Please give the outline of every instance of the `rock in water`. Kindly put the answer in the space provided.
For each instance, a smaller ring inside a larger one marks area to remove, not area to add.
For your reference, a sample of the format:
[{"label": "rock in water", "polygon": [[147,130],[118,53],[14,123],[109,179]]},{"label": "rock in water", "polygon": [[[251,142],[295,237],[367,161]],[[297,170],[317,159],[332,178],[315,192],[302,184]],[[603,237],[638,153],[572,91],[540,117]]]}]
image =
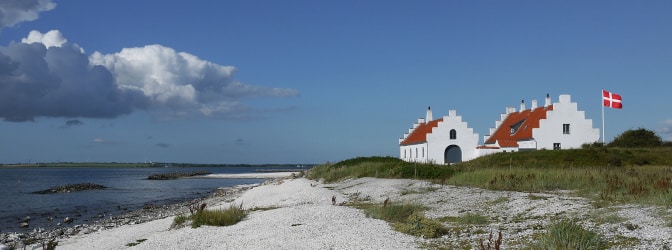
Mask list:
[{"label": "rock in water", "polygon": [[33,192],[33,194],[45,194],[62,193],[66,193],[78,191],[92,190],[105,189],[106,187],[102,185],[90,183],[80,183],[78,184],[71,184],[60,186],[52,187],[48,189],[40,191]]}]

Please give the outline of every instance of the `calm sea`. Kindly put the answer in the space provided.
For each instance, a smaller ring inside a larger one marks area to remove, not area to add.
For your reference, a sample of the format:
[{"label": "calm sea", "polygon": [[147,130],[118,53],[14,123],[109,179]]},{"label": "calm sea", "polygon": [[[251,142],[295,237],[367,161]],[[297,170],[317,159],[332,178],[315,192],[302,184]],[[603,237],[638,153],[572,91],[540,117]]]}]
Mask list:
[{"label": "calm sea", "polygon": [[[16,232],[38,228],[48,229],[56,225],[48,226],[67,217],[75,218],[74,224],[84,224],[92,222],[102,214],[107,218],[132,210],[140,209],[147,204],[162,205],[184,201],[205,196],[220,187],[259,183],[264,179],[188,179],[166,180],[145,180],[149,175],[170,172],[181,172],[204,171],[221,174],[250,173],[269,169],[263,166],[251,166],[249,167],[190,167],[186,168],[168,167],[146,168],[96,168],[92,167],[56,168],[0,168],[0,232]],[[32,194],[32,192],[44,190],[51,187],[78,183],[93,183],[103,185],[108,189],[52,194]],[[22,229],[18,226],[27,215],[31,217],[29,229]],[[285,169],[302,169],[295,166],[284,166]],[[47,221],[48,216],[55,218],[53,223]],[[276,165],[272,169],[279,169]]]}]

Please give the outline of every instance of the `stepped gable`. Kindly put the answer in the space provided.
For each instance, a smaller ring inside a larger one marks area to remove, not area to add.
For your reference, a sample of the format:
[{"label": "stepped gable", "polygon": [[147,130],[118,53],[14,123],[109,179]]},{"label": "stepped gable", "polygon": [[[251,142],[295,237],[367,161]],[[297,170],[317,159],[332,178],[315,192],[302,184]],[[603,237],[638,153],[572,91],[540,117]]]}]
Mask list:
[{"label": "stepped gable", "polygon": [[496,143],[501,147],[518,147],[518,141],[521,141],[533,139],[532,129],[539,128],[539,121],[546,118],[547,111],[553,111],[553,104],[545,107],[539,107],[532,110],[528,109],[523,111],[510,113],[493,134],[489,138],[485,143],[487,145]]},{"label": "stepped gable", "polygon": [[443,118],[439,118],[441,119],[434,120],[427,123],[421,123],[418,127],[414,129],[412,133],[407,136],[400,144],[401,145],[410,145],[427,142],[426,141],[426,137],[428,133],[431,133],[433,128],[438,127],[439,122],[443,122]]}]

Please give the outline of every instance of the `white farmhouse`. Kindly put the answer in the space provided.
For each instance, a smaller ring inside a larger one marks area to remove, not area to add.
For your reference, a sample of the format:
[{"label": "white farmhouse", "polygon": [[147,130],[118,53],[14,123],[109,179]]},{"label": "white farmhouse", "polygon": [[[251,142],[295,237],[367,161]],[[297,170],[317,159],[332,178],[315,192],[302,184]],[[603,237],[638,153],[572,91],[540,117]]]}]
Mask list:
[{"label": "white farmhouse", "polygon": [[406,134],[399,140],[400,148],[400,158],[406,161],[412,162],[435,163],[439,164],[460,162],[470,160],[476,156],[475,152],[478,145],[479,136],[462,120],[461,116],[457,116],[455,110],[450,110],[448,115],[433,121],[431,108],[428,108],[426,119],[420,118]]},{"label": "white farmhouse", "polygon": [[537,101],[533,100],[530,109],[526,109],[524,101],[521,102],[520,112],[511,107],[506,107],[506,113],[501,114],[500,120],[495,123],[495,127],[490,129],[490,134],[485,136],[483,145],[478,145],[478,134],[474,133],[454,110],[449,111],[449,115],[437,120],[432,120],[431,108],[427,112],[427,120],[420,118],[416,124],[399,140],[401,159],[410,162],[453,163],[470,160],[477,157],[498,152],[511,152],[523,150],[554,149],[563,149],[578,148],[587,143],[593,143],[599,141],[599,129],[592,127],[592,119],[585,119],[585,112],[578,110],[577,103],[571,102],[571,95],[559,95],[559,102],[551,104],[551,99],[547,94],[545,105],[538,108]]}]

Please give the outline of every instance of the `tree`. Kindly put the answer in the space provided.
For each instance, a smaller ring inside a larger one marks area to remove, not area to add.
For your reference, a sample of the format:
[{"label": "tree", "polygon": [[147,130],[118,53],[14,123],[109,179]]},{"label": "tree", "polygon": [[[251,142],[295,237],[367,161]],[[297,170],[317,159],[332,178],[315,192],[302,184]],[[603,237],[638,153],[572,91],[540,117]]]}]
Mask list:
[{"label": "tree", "polygon": [[608,144],[608,146],[613,147],[660,147],[663,143],[661,137],[657,136],[655,132],[642,128],[634,130],[628,130],[617,136],[613,141]]}]

